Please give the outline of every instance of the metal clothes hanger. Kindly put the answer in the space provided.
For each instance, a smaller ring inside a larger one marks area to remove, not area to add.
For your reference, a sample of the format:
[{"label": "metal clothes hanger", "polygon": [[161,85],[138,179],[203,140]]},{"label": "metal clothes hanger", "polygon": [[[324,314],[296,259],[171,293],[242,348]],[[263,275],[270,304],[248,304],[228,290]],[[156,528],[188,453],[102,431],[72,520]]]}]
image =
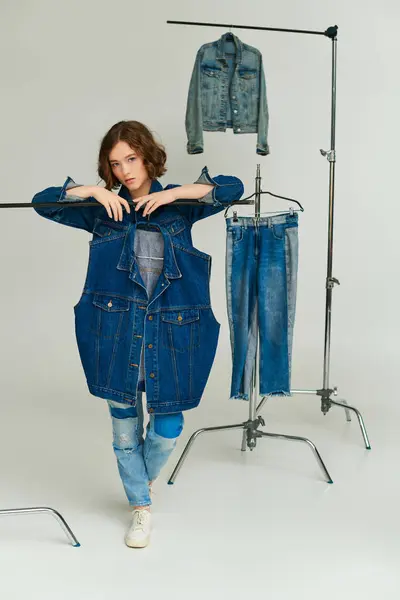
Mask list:
[{"label": "metal clothes hanger", "polygon": [[161,257],[154,257],[148,256],[136,255],[137,258],[139,258],[155,260],[163,261],[164,259]]},{"label": "metal clothes hanger", "polygon": [[231,39],[229,38],[233,39],[233,35],[232,30],[233,25],[230,25],[229,28],[228,32],[226,34],[226,39]]},{"label": "metal clothes hanger", "polygon": [[[268,191],[261,191],[260,194],[267,194],[277,198],[292,202],[293,202],[299,206],[299,209],[294,209],[290,207],[289,211],[284,211],[285,213],[288,212],[292,215],[295,212],[304,212],[304,208],[300,202],[294,199],[279,195],[273,193]],[[253,203],[248,201],[256,195],[256,191],[254,193],[247,197],[239,201],[237,201],[227,206],[226,211],[225,209],[224,217],[227,218],[227,214],[229,210],[232,206],[237,206],[241,204],[247,205]],[[264,211],[259,214],[267,214],[278,213],[281,211]],[[234,221],[237,220],[237,213],[235,210],[234,215]]]}]

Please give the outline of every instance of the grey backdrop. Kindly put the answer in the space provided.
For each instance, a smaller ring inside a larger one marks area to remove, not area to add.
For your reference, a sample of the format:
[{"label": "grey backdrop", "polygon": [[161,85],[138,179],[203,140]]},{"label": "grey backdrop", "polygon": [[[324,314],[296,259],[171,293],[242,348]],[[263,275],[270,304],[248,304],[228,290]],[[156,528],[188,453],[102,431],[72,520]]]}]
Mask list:
[{"label": "grey backdrop", "polygon": [[[310,0],[248,3],[203,0],[202,4],[171,0],[167,3],[83,1],[56,2],[45,0],[13,2],[2,0],[0,26],[1,77],[1,202],[30,202],[34,193],[50,185],[61,185],[69,174],[79,183],[96,184],[96,158],[101,138],[111,125],[122,119],[136,119],[147,124],[167,147],[168,171],[161,183],[189,183],[195,181],[205,164],[212,174],[234,174],[244,180],[246,196],[253,192],[256,163],[262,163],[263,189],[300,199],[306,210],[300,221],[300,257],[298,299],[293,361],[293,388],[317,388],[322,380],[329,163],[318,152],[330,146],[330,41],[324,38],[234,30],[241,40],[258,48],[263,54],[270,114],[270,157],[256,156],[256,135],[205,133],[205,154],[194,156],[187,155],[184,121],[189,81],[197,49],[204,43],[218,39],[225,29],[165,25],[167,19],[212,21],[324,30],[329,25],[339,24],[336,205],[334,274],[342,284],[334,290],[331,383],[339,386],[343,396],[362,409],[374,448],[369,465],[375,465],[374,475],[364,476],[373,497],[376,481],[389,476],[388,457],[399,457],[398,432],[399,406],[396,387],[399,356],[398,138],[399,130],[398,24],[400,8],[395,0],[322,3]],[[31,209],[0,210],[1,221],[1,373],[2,489],[5,506],[45,504],[97,507],[109,493],[123,505],[124,499],[111,449],[111,430],[105,401],[88,395],[75,341],[73,307],[80,297],[87,266],[89,234],[43,220]],[[225,225],[222,213],[195,225],[193,232],[194,245],[213,256],[212,297],[214,311],[222,326],[215,364],[200,408],[186,415],[186,428],[179,449],[196,427],[246,420],[247,404],[228,400],[231,366],[224,279]],[[357,423],[346,424],[340,408],[322,418],[317,398],[298,398],[270,401],[265,413],[271,430],[312,437],[338,480],[350,482],[367,466]],[[245,473],[233,471],[241,436],[229,436],[201,443],[185,469],[193,487],[197,485],[196,468],[203,473],[203,494],[211,477],[214,486],[228,485],[227,464],[237,487],[251,503],[248,493],[262,477],[266,489],[269,472],[289,471],[283,485],[285,498],[307,471],[311,483],[319,476],[311,455],[265,441],[254,461],[254,480],[250,484]],[[263,196],[263,210],[287,206]],[[399,488],[392,487],[384,493],[395,504]]]}]

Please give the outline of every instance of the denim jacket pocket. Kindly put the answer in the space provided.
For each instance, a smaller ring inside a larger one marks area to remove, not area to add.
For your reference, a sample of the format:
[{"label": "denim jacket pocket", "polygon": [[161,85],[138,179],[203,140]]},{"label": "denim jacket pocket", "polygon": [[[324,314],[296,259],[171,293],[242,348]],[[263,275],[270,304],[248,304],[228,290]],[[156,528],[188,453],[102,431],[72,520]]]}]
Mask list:
[{"label": "denim jacket pocket", "polygon": [[238,71],[239,77],[240,77],[244,79],[250,79],[250,80],[256,77],[257,75],[257,71],[254,69],[241,69]]},{"label": "denim jacket pocket", "polygon": [[216,67],[208,65],[203,65],[201,69],[204,74],[209,77],[219,77],[219,75],[221,71],[222,70],[217,67]]},{"label": "denim jacket pocket", "polygon": [[242,92],[255,92],[257,87],[257,70],[242,69],[238,71],[239,86]]},{"label": "denim jacket pocket", "polygon": [[199,346],[199,325],[200,317],[198,309],[187,309],[178,311],[163,311],[161,314],[161,342],[164,347],[177,352],[187,352],[194,348]]}]

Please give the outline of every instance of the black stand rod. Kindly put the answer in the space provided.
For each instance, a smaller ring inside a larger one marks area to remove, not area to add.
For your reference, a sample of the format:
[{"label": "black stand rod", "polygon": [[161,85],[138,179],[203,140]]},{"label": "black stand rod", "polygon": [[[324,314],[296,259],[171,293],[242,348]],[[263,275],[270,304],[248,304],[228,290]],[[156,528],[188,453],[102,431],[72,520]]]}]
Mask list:
[{"label": "black stand rod", "polygon": [[[99,207],[100,204],[96,201],[91,201],[72,201],[52,202],[6,203],[0,203],[0,208],[14,209],[15,208],[52,208],[50,207],[58,208],[62,207],[75,208],[89,207],[90,208]],[[173,202],[174,205],[191,205],[196,206],[209,204],[197,200],[178,199]],[[253,205],[255,201],[249,200],[239,200],[231,203],[231,205],[239,204],[244,205]],[[135,207],[136,205],[133,201],[127,200],[129,205]]]}]

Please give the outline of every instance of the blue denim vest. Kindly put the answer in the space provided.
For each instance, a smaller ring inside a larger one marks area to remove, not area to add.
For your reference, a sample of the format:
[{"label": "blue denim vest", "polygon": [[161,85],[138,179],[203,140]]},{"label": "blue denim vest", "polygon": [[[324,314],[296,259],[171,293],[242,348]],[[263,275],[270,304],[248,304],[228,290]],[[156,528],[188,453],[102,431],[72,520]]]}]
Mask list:
[{"label": "blue denim vest", "polygon": [[197,53],[189,88],[186,112],[187,151],[190,155],[204,152],[203,131],[224,131],[232,127],[235,134],[250,133],[257,133],[256,153],[260,155],[269,155],[268,136],[269,116],[267,102],[266,85],[261,53],[255,48],[241,42],[239,38],[230,33],[226,33],[217,41],[203,45]]},{"label": "blue denim vest", "polygon": [[[62,187],[50,187],[36,194],[31,202],[60,202],[60,207],[34,208],[39,215],[62,224],[83,229],[92,233],[86,279],[79,302],[74,306],[76,340],[89,391],[95,396],[136,406],[141,351],[144,353],[146,399],[149,412],[155,414],[176,412],[194,408],[199,404],[215,357],[220,327],[212,311],[209,286],[211,267],[211,256],[195,248],[192,243],[191,228],[194,222],[222,211],[230,202],[240,199],[243,193],[243,184],[237,177],[220,175],[211,178],[205,166],[196,183],[209,183],[215,185],[197,206],[171,204],[160,207],[148,218],[131,208],[130,214],[124,211],[123,222],[110,219],[104,207],[91,198],[97,206],[79,208],[62,206],[63,201],[83,201],[80,197],[66,196],[68,190],[78,185],[69,176]],[[164,240],[163,269],[153,293],[149,298],[135,258],[134,249],[135,232],[138,226],[161,232]],[[163,190],[159,180],[153,180],[150,193]],[[125,199],[130,199],[129,191],[123,185],[118,194]],[[169,184],[165,190],[178,186]]]}]

